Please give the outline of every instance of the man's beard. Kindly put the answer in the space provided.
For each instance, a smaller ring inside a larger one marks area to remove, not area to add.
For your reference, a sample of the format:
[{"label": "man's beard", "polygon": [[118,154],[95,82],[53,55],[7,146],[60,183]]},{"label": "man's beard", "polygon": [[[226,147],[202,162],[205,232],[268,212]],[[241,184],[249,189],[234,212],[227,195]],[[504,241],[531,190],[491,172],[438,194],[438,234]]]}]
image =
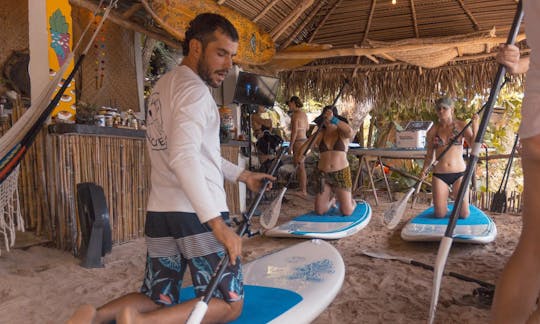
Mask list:
[{"label": "man's beard", "polygon": [[[214,81],[212,78],[212,71],[209,70],[209,67],[207,63],[206,65],[206,58],[204,54],[199,60],[198,63],[198,73],[202,80],[210,86],[214,88],[218,88],[221,85],[222,81]],[[217,70],[216,73],[223,72],[227,73],[228,71]]]}]

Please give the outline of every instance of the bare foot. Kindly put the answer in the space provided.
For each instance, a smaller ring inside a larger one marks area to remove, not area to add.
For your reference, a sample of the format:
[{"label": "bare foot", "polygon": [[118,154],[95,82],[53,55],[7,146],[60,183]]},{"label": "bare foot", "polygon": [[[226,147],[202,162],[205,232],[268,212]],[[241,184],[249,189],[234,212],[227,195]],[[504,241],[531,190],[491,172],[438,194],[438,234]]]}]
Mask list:
[{"label": "bare foot", "polygon": [[94,306],[87,304],[83,304],[85,305],[80,306],[67,321],[66,323],[69,324],[73,324],[92,323],[93,319],[94,319],[96,314],[96,310]]},{"label": "bare foot", "polygon": [[134,324],[139,322],[138,320],[140,319],[139,314],[135,308],[129,307],[125,307],[118,315],[116,321],[117,324]]}]

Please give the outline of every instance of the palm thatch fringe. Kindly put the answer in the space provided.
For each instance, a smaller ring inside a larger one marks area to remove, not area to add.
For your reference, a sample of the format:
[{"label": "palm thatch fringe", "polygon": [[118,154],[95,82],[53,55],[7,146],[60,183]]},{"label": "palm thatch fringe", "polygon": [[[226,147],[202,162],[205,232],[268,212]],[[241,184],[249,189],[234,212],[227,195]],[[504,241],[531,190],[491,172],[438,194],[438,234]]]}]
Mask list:
[{"label": "palm thatch fringe", "polygon": [[[458,97],[472,98],[475,94],[485,94],[491,88],[498,66],[493,59],[487,61],[454,63],[433,69],[423,69],[407,65],[399,67],[361,69],[357,71],[357,75],[350,81],[350,86],[345,89],[344,96],[349,97],[357,102],[373,101],[374,109],[383,109],[395,101],[413,107],[419,105],[423,102],[437,98],[442,93]],[[338,69],[329,66],[325,68],[283,72],[278,74],[283,82],[284,97],[295,94],[305,97],[312,97],[316,99],[333,98],[342,85],[345,79],[351,79],[351,69]],[[519,88],[520,82],[509,84]]]}]

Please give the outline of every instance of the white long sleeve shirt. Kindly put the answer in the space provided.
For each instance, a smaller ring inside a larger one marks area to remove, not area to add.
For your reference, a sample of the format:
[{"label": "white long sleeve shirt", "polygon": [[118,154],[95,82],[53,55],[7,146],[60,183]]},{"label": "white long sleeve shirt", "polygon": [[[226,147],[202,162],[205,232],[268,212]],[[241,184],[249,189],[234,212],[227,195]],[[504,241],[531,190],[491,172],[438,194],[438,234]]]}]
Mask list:
[{"label": "white long sleeve shirt", "polygon": [[236,182],[243,169],[221,157],[219,137],[220,119],[218,109],[208,87],[196,73],[186,66],[178,66],[158,81],[148,102],[147,131],[147,145],[151,163],[151,187],[147,209],[151,211],[168,211],[195,212],[202,224],[220,215],[221,212],[228,211],[224,186],[224,178]]}]

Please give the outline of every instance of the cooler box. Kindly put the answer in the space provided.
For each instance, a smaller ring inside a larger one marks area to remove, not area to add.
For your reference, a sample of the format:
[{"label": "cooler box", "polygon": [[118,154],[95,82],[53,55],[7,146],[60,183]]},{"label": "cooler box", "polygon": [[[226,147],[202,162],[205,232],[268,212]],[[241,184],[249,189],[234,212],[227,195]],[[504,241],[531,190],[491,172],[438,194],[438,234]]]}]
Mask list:
[{"label": "cooler box", "polygon": [[427,132],[431,127],[434,123],[431,121],[410,121],[402,132],[397,132],[396,137],[396,146],[399,148],[418,149],[425,148],[426,144],[426,136]]}]

